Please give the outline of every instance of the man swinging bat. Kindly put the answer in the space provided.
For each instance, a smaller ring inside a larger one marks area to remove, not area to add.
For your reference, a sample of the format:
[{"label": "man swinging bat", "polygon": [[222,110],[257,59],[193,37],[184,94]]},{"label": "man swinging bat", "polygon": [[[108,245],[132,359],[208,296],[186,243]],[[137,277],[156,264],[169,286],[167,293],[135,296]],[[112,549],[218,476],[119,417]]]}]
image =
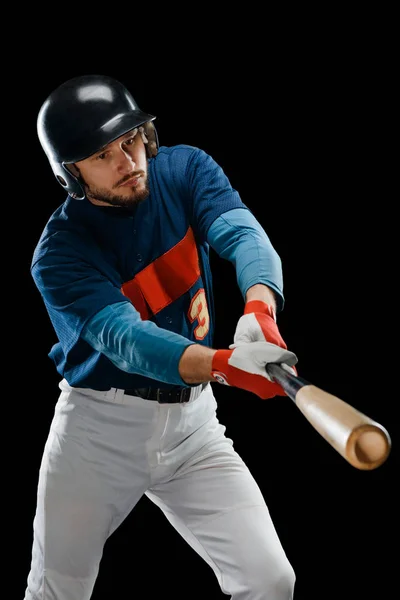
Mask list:
[{"label": "man swinging bat", "polygon": [[[123,522],[144,494],[161,510],[172,525],[213,570],[221,592],[236,600],[292,600],[296,576],[279,539],[261,490],[217,418],[214,390],[220,384],[243,389],[244,411],[250,393],[264,400],[287,393],[266,371],[267,364],[280,363],[294,375],[298,357],[288,350],[275,321],[284,304],[281,262],[267,235],[214,159],[201,149],[187,145],[159,146],[153,115],[143,112],[125,86],[110,77],[87,75],[64,82],[45,99],[38,116],[38,135],[55,177],[66,193],[65,201],[53,211],[40,236],[32,258],[31,273],[58,339],[48,353],[60,377],[59,392],[40,468],[34,524],[32,558],[24,600],[88,600],[92,596],[106,540]],[[234,266],[244,305],[230,348],[213,348],[215,322],[209,254],[210,247]],[[244,133],[238,140],[238,151],[248,156],[248,143]],[[136,537],[132,531],[132,555]]]}]

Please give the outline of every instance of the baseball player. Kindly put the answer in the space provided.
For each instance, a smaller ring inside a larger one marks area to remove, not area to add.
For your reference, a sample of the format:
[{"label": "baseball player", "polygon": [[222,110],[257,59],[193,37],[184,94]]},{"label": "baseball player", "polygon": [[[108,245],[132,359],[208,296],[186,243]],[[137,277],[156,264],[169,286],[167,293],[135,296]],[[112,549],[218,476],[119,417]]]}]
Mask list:
[{"label": "baseball player", "polygon": [[[57,341],[48,352],[60,377],[59,394],[40,465],[31,564],[24,600],[88,600],[92,595],[106,540],[122,523],[144,494],[160,508],[173,526],[213,570],[222,592],[236,600],[291,600],[296,578],[275,529],[261,491],[217,418],[213,386],[224,385],[236,387],[264,399],[286,395],[282,388],[268,377],[266,364],[279,363],[296,373],[297,356],[288,350],[275,320],[284,304],[281,262],[268,237],[212,156],[190,145],[160,146],[154,122],[155,116],[142,111],[124,84],[108,76],[88,75],[69,79],[53,91],[41,106],[37,122],[39,139],[56,179],[67,194],[64,202],[50,215],[32,256],[31,273],[49,316]],[[230,348],[213,348],[215,321],[209,249],[233,264],[244,304]]]}]

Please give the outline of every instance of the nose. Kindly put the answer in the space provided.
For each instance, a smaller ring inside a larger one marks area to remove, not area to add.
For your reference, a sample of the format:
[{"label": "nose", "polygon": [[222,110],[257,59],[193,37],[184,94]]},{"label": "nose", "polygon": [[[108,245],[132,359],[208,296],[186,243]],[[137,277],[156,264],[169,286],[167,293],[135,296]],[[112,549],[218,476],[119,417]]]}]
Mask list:
[{"label": "nose", "polygon": [[117,169],[119,173],[123,174],[130,173],[134,169],[135,163],[132,156],[121,148],[120,148],[118,152],[117,159]]}]

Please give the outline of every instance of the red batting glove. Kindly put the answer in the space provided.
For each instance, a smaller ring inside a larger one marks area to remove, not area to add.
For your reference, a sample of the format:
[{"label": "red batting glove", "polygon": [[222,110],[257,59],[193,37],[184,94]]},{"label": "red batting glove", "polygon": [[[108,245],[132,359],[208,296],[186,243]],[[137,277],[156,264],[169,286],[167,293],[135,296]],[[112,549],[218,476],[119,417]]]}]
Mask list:
[{"label": "red batting glove", "polygon": [[271,398],[275,396],[286,396],[285,392],[281,386],[270,379],[265,367],[269,363],[284,363],[291,367],[298,361],[295,354],[274,344],[266,342],[254,342],[252,343],[242,344],[233,349],[227,350],[217,350],[213,357],[211,374],[218,383],[240,388],[251,392],[263,399]]},{"label": "red batting glove", "polygon": [[254,342],[255,341],[267,341],[286,349],[287,347],[277,327],[275,313],[272,306],[262,301],[256,300],[251,300],[245,304],[244,313],[238,322],[234,338],[234,344]]},{"label": "red batting glove", "polygon": [[[237,325],[234,337],[234,343],[229,347],[232,348],[239,344],[248,343],[259,341],[266,341],[276,345],[287,350],[287,346],[280,333],[277,325],[275,312],[272,306],[260,300],[252,300],[245,303],[244,313],[240,318]],[[293,371],[297,374],[297,370],[293,367]]]}]

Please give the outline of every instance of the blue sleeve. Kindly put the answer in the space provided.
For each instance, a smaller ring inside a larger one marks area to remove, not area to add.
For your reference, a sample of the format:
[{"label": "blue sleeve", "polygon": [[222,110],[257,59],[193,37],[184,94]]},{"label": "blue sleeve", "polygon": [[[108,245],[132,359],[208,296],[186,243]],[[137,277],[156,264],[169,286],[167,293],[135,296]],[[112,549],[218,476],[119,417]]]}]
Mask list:
[{"label": "blue sleeve", "polygon": [[277,312],[283,309],[284,303],[282,266],[280,258],[263,228],[249,210],[236,209],[225,213],[217,218],[210,227],[208,231],[207,240],[211,247],[223,258],[231,262],[235,267],[238,285],[244,298],[249,287],[259,283],[266,285],[276,293],[277,305]]},{"label": "blue sleeve", "polygon": [[67,360],[73,361],[72,357],[79,339],[83,325],[94,315],[108,305],[128,301],[116,284],[111,282],[111,277],[107,270],[107,264],[92,264],[84,257],[85,249],[88,257],[93,254],[93,250],[85,245],[85,241],[76,236],[69,236],[60,232],[57,236],[61,241],[53,244],[41,258],[33,263],[31,270],[34,281],[41,295],[53,326]]},{"label": "blue sleeve", "polygon": [[185,348],[194,343],[181,335],[160,328],[151,321],[142,320],[139,314],[130,302],[124,302],[105,307],[88,321],[82,331],[82,336],[93,348],[102,353],[118,368],[128,373],[140,375],[175,385],[184,386],[190,385],[181,379],[178,368],[179,361]]}]

